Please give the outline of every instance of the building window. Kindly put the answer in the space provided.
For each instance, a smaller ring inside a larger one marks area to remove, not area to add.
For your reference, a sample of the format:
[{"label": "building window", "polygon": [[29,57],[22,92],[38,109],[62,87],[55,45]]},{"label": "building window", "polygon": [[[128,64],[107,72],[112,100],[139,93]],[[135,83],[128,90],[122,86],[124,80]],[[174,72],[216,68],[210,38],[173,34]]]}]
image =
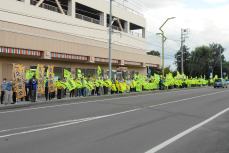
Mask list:
[{"label": "building window", "polygon": [[[124,20],[119,18],[120,19],[115,20],[112,25],[112,29],[119,31],[122,31],[123,29],[123,32],[128,32],[128,22]],[[110,16],[111,15],[107,14],[107,20],[106,18],[107,22],[107,27],[109,27],[110,23]],[[113,16],[112,18],[115,19],[113,18],[117,18]]]},{"label": "building window", "polygon": [[[40,4],[40,6],[38,7],[42,8],[52,11],[56,12],[61,13],[61,11],[58,6],[55,0],[44,0],[44,2]],[[60,4],[63,11],[64,11],[65,15],[67,15],[68,11],[68,1],[64,0],[58,0]],[[30,0],[30,2],[32,5],[36,5],[39,1],[40,0]]]},{"label": "building window", "polygon": [[131,34],[140,38],[145,38],[145,28],[135,24],[131,23],[130,24],[130,34]]},{"label": "building window", "polygon": [[100,11],[95,9],[79,3],[76,3],[75,17],[82,20],[97,24],[103,25],[104,21],[103,23],[104,17],[104,13]]}]

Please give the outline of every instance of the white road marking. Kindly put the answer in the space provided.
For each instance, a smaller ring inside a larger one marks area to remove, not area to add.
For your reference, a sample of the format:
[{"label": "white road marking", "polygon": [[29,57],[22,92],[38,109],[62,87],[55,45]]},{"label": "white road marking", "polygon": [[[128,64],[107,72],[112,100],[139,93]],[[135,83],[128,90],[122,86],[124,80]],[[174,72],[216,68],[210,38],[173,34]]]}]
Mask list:
[{"label": "white road marking", "polygon": [[82,119],[81,119],[67,123],[53,126],[46,127],[32,130],[24,131],[16,133],[13,133],[5,135],[1,135],[0,138],[4,138],[12,136],[27,134],[36,132],[48,130],[56,128],[63,127],[76,124],[85,122],[99,119],[103,118],[112,117],[110,116],[115,116],[128,113],[131,112],[137,111],[142,109],[139,108],[137,109],[135,109],[122,112],[106,115],[101,116],[93,117]]},{"label": "white road marking", "polygon": [[217,94],[219,93],[223,93],[224,92],[229,91],[229,90],[226,90],[222,91],[211,93],[198,96],[187,98],[178,100],[165,103],[163,103],[155,105],[149,106],[149,108],[158,107],[156,106],[161,106],[169,104],[177,103],[180,102],[194,99],[202,97],[204,97]]},{"label": "white road marking", "polygon": [[115,98],[110,98],[98,100],[89,101],[81,102],[75,103],[77,102],[65,104],[54,105],[48,106],[39,107],[29,108],[15,110],[5,111],[0,112],[0,114],[12,113],[19,112],[27,111],[36,110],[42,109],[53,108],[67,106],[82,104],[93,103],[104,101],[108,101],[113,100],[122,99],[135,97],[150,96],[148,95],[154,96],[152,95],[157,95],[165,93],[169,93],[184,92],[192,90],[197,90],[195,89],[191,89],[187,90],[180,90],[167,92],[153,93],[140,95],[132,96],[123,97]]},{"label": "white road marking", "polygon": [[8,129],[2,130],[0,132],[1,133],[13,131],[18,130],[28,129],[42,127],[55,125],[62,124],[66,123],[75,122],[91,118],[93,117],[89,117],[89,118],[78,119],[70,120],[63,121],[51,123],[43,124],[34,125],[21,127]]},{"label": "white road marking", "polygon": [[[124,111],[122,112],[111,114],[100,116],[92,117],[81,119],[71,120],[59,122],[55,122],[61,124],[55,125],[55,123],[50,123],[50,125],[54,124],[54,126],[50,126],[48,127],[42,128],[31,130],[15,133],[4,135],[0,136],[0,138],[3,138],[11,136],[26,134],[35,132],[47,130],[62,127],[67,126],[84,122],[86,122],[103,118],[112,117],[110,116],[115,116],[128,113],[130,112],[134,112],[136,111],[146,109],[144,108],[136,108],[136,109]],[[211,95],[214,95],[218,93],[227,92],[225,91],[219,91],[221,92],[216,92],[199,96],[197,96],[189,98],[179,100],[165,103],[156,105],[148,106],[151,108],[166,105],[180,102],[185,101],[192,99],[198,98]],[[7,130],[2,130],[3,132],[7,132]],[[10,128],[8,131],[11,130]],[[23,126],[22,129],[24,128]],[[228,89],[227,91],[229,91]],[[19,129],[18,127],[17,129]]]},{"label": "white road marking", "polygon": [[229,107],[227,108],[213,116],[206,120],[190,128],[167,140],[151,149],[144,153],[155,153],[161,150],[167,146],[173,143],[183,137],[194,131],[208,123],[220,116],[224,114],[229,111]]}]

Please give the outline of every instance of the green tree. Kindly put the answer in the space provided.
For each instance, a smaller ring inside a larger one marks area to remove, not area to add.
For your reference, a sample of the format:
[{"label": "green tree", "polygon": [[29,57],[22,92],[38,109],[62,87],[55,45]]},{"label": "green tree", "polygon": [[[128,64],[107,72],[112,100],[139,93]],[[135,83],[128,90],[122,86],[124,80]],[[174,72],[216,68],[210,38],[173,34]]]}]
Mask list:
[{"label": "green tree", "polygon": [[[205,45],[198,47],[196,47],[194,51],[192,51],[190,55],[189,50],[190,49],[185,46],[184,47],[184,71],[186,75],[189,75],[194,77],[197,76],[205,76],[209,77],[211,72],[213,72],[213,75],[217,75],[220,76],[221,71],[220,62],[220,58],[221,54],[220,54],[222,51],[223,71],[224,72],[229,73],[229,68],[227,68],[229,64],[225,60],[225,58],[223,54],[224,53],[224,49],[221,44],[213,43],[212,43],[208,45],[210,46],[205,46]],[[177,70],[180,71],[181,71],[181,52],[178,51],[175,55],[175,59],[176,59],[175,63],[177,66]]]},{"label": "green tree", "polygon": [[160,53],[161,52],[157,51],[151,50],[153,51],[147,52],[148,55],[159,56],[160,58]]},{"label": "green tree", "polygon": [[222,59],[223,63],[227,62],[225,60],[224,54],[223,56],[224,50],[224,49],[221,44],[213,43],[212,42],[209,46],[211,50],[210,59],[210,68],[209,68],[212,73],[213,71],[213,75],[215,75],[215,74],[219,76],[220,76],[221,72],[220,61],[220,57],[221,53],[219,52],[222,52]]},{"label": "green tree", "polygon": [[170,66],[164,68],[165,75],[173,72],[171,70],[170,67]]},{"label": "green tree", "polygon": [[195,50],[191,52],[191,55],[189,67],[190,71],[190,75],[194,77],[197,76],[202,76],[207,75],[209,71],[209,67],[211,59],[211,48],[208,46],[200,46],[202,47],[197,47]]},{"label": "green tree", "polygon": [[[190,75],[190,71],[189,67],[191,54],[190,54],[189,50],[190,50],[187,46],[183,46],[183,59],[184,63],[183,61],[184,69],[184,74],[189,75]],[[181,51],[179,50],[175,55],[175,63],[177,67],[177,72],[178,70],[181,74]]]}]

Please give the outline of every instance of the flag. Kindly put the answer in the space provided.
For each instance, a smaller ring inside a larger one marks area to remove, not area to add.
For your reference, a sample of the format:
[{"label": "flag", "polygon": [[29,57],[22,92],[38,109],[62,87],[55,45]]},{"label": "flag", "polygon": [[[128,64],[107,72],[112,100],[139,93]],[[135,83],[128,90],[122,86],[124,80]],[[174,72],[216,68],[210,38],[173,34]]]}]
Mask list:
[{"label": "flag", "polygon": [[81,69],[77,69],[77,78],[81,78],[82,76],[82,74]]},{"label": "flag", "polygon": [[23,65],[18,64],[14,64],[13,67],[13,75],[14,85],[15,83],[14,87],[16,92],[16,97],[17,99],[21,99],[21,98],[25,97],[26,93],[25,90],[24,77],[25,73],[25,69]]},{"label": "flag", "polygon": [[38,93],[43,94],[45,93],[45,85],[44,81],[45,81],[44,75],[45,71],[44,65],[38,64],[36,71],[36,76],[38,83],[38,87],[37,85],[38,89]]},{"label": "flag", "polygon": [[64,78],[68,78],[66,79],[71,78],[72,78],[72,76],[71,72],[65,69],[64,70]]},{"label": "flag", "polygon": [[70,91],[76,88],[76,87],[75,83],[73,79],[68,79],[66,83],[66,85],[69,91]]},{"label": "flag", "polygon": [[102,72],[100,65],[99,67],[98,65],[97,71],[97,75],[100,76]]},{"label": "flag", "polygon": [[48,91],[49,93],[54,92],[55,92],[54,79],[54,66],[48,66],[47,72],[48,82]]}]

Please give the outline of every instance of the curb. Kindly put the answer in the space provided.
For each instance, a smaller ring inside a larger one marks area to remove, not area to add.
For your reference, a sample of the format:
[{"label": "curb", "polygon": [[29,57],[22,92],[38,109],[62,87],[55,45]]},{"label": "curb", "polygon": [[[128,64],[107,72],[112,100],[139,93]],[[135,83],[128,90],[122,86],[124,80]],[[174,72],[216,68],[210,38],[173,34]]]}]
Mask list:
[{"label": "curb", "polygon": [[178,91],[194,89],[206,88],[208,87],[194,87],[190,88],[177,89],[159,90],[145,91],[141,92],[127,93],[121,94],[109,95],[95,96],[79,98],[75,97],[71,98],[57,99],[49,101],[29,102],[31,103],[21,104],[12,104],[4,106],[0,106],[0,111],[3,110],[7,110],[21,108],[36,106],[46,106],[55,104],[72,103],[86,102],[92,100],[104,100],[117,97],[128,97],[140,95],[144,95],[152,93],[152,94],[157,93],[161,93],[171,91]]}]

